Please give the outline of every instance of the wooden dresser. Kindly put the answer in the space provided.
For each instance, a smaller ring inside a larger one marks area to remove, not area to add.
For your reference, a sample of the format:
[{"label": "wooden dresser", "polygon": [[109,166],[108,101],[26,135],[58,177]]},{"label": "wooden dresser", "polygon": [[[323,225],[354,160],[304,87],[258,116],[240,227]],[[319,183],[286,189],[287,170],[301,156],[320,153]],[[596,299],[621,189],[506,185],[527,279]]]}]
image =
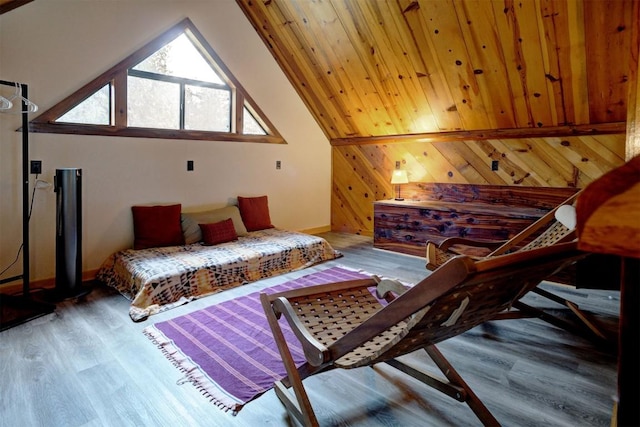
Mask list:
[{"label": "wooden dresser", "polygon": [[496,241],[509,239],[550,210],[574,194],[578,190],[574,188],[519,187],[507,186],[429,183],[420,183],[405,191],[411,198],[403,201],[383,200],[374,202],[374,247],[423,257],[427,241],[438,243],[449,237],[462,237],[486,241]]}]

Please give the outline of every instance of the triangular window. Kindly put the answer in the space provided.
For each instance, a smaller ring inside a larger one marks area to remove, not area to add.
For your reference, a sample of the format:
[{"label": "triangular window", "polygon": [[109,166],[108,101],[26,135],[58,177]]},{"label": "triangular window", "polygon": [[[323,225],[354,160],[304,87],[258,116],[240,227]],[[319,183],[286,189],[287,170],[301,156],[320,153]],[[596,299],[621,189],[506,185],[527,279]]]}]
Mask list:
[{"label": "triangular window", "polygon": [[244,125],[243,132],[244,134],[263,135],[267,134],[262,125],[257,121],[253,115],[245,105],[244,112]]},{"label": "triangular window", "polygon": [[189,20],[185,20],[32,121],[29,128],[35,132],[66,133],[120,136],[244,141],[251,142],[286,143]]},{"label": "triangular window", "polygon": [[134,66],[131,70],[152,73],[212,83],[220,85],[225,85],[224,80],[220,78],[209,62],[201,54],[187,36],[183,33],[174,40],[161,48],[153,54]]},{"label": "triangular window", "polygon": [[55,121],[62,123],[76,123],[85,124],[108,125],[112,124],[111,104],[111,84],[107,84],[76,106]]}]

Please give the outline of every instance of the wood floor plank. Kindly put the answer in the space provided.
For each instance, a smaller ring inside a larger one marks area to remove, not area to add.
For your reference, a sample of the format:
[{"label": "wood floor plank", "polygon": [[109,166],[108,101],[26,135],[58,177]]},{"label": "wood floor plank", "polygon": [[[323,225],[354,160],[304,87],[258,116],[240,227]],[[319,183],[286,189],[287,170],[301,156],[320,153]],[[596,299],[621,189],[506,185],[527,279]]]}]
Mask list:
[{"label": "wood floor plank", "polygon": [[[325,232],[325,236],[345,257],[303,270],[263,280],[207,297],[153,316],[144,322],[134,323],[128,317],[129,302],[112,289],[97,284],[85,299],[62,301],[54,313],[0,333],[0,427],[175,426],[288,426],[293,424],[272,389],[234,415],[223,411],[210,402],[190,383],[178,384],[183,376],[141,332],[146,326],[336,265],[341,265],[414,284],[429,274],[422,258],[373,249],[371,237]],[[438,346],[499,421],[510,426],[609,426],[616,387],[616,352],[537,319],[492,321]],[[331,371],[304,380],[321,425],[362,426],[446,426],[479,425],[478,420],[468,407],[427,387],[387,365],[374,367]],[[582,290],[545,283],[546,288],[570,298],[582,308],[593,312],[615,334],[620,294],[614,291]],[[569,310],[539,296],[530,294],[525,297],[528,303],[553,309],[563,314]],[[431,367],[419,354],[405,356],[407,361],[423,368]]]}]

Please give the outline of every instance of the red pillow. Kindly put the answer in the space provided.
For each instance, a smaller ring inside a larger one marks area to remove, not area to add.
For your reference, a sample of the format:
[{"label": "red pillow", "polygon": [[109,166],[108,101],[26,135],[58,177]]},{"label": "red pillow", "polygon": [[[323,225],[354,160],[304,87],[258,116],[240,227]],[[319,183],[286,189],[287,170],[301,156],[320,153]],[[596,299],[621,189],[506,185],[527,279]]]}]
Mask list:
[{"label": "red pillow", "polygon": [[158,206],[133,206],[132,208],[134,231],[134,249],[142,249],[156,247],[184,245],[184,237],[181,226],[181,203],[176,205]]},{"label": "red pillow", "polygon": [[268,200],[267,196],[261,196],[259,197],[238,197],[238,205],[243,222],[248,231],[255,231],[274,227],[271,223],[268,205]]},{"label": "red pillow", "polygon": [[230,218],[219,222],[207,224],[199,224],[202,233],[204,245],[214,245],[237,240],[238,238],[232,219]]}]

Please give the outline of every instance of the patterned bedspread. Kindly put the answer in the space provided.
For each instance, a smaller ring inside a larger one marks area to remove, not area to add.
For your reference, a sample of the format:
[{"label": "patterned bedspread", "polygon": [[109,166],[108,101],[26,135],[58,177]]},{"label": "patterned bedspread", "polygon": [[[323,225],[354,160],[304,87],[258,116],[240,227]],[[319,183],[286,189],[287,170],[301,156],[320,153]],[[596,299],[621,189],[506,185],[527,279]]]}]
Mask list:
[{"label": "patterned bedspread", "polygon": [[131,301],[129,314],[132,320],[141,321],[152,315],[206,295],[265,278],[304,268],[323,261],[334,259],[341,256],[327,241],[319,237],[301,233],[274,229],[251,232],[235,241],[214,246],[205,246],[199,243],[190,245],[136,250],[128,249],[113,254],[104,262],[97,275],[99,280],[116,289]]}]

